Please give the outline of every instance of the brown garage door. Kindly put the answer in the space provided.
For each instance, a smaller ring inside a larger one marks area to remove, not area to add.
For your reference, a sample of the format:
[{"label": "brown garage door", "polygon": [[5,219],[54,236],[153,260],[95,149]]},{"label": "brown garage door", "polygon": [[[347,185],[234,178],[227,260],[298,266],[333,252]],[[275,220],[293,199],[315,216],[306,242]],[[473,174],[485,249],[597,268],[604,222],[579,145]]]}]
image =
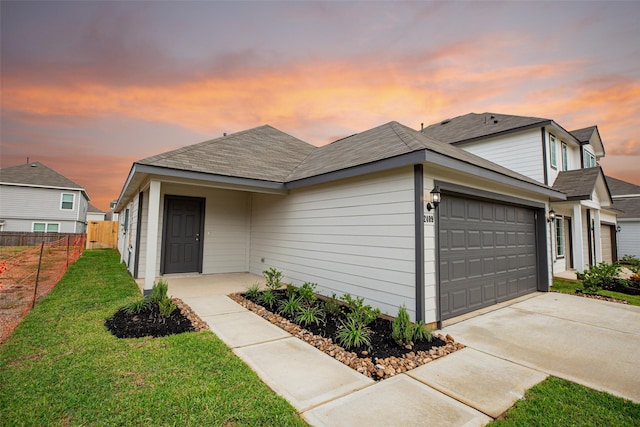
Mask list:
[{"label": "brown garage door", "polygon": [[529,208],[504,204],[487,200],[483,200],[445,195],[439,208],[440,280],[440,307],[443,320],[536,291],[537,287],[536,262],[535,212]]},{"label": "brown garage door", "polygon": [[611,264],[617,260],[615,242],[615,231],[614,226],[609,225],[605,224],[601,224],[601,233],[600,231],[601,239],[602,257],[602,261]]}]

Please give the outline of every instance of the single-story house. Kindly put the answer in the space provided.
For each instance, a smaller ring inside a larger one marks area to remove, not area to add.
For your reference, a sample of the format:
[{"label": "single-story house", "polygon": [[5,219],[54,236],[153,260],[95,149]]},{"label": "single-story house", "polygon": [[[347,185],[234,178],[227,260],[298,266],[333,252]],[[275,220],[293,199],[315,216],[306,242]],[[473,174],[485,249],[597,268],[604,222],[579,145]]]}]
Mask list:
[{"label": "single-story house", "polygon": [[404,303],[413,319],[435,324],[452,317],[536,291],[548,291],[551,280],[549,202],[566,200],[565,194],[535,180],[456,147],[431,138],[398,122],[391,122],[318,148],[267,125],[166,152],[134,162],[121,192],[116,209],[120,214],[119,251],[133,277],[144,278],[144,292],[150,292],[156,277],[174,273],[205,273],[249,272],[259,275],[271,266],[283,272],[285,280],[298,285],[308,281],[318,283],[318,290],[325,295],[349,293],[393,316]]},{"label": "single-story house", "polygon": [[106,212],[101,211],[101,210],[90,203],[89,202],[87,213],[87,221],[104,221],[106,218]]}]

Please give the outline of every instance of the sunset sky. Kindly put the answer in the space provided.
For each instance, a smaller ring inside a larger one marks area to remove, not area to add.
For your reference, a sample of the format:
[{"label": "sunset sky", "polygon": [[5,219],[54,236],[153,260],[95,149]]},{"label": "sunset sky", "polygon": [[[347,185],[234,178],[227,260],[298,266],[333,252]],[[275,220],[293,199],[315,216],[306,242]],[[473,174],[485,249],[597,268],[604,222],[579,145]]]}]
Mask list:
[{"label": "sunset sky", "polygon": [[551,118],[568,130],[597,124],[607,152],[601,163],[607,174],[640,185],[640,1],[485,2],[268,2],[99,2],[15,1],[0,2],[1,59],[0,164],[4,168],[37,159],[86,188],[94,205],[105,210],[118,195],[133,161],[155,154],[267,123],[316,146],[394,120],[414,128],[471,112],[490,112]]}]

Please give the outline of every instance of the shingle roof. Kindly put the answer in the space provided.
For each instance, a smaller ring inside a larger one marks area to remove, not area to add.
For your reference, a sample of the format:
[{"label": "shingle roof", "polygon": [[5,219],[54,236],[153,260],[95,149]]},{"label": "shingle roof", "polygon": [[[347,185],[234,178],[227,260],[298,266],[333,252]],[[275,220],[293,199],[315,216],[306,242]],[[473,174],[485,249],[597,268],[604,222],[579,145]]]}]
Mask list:
[{"label": "shingle roof", "polygon": [[260,180],[283,182],[293,169],[301,163],[316,147],[267,125],[262,126],[174,150],[142,159],[136,163],[140,164],[229,176],[241,177]]},{"label": "shingle roof", "polygon": [[617,215],[618,219],[635,218],[640,218],[640,198],[617,198],[613,200],[613,208],[618,210]]},{"label": "shingle roof", "polygon": [[577,140],[583,143],[587,143],[591,140],[590,139],[594,132],[598,128],[595,126],[592,126],[580,129],[571,131],[570,132]]},{"label": "shingle roof", "polygon": [[454,146],[431,138],[418,131],[394,121],[318,148],[302,162],[296,170],[286,180],[292,181],[365,164],[384,159],[420,150],[427,150],[502,174],[506,176],[543,187],[539,182]]},{"label": "shingle roof", "polygon": [[481,114],[471,113],[428,126],[422,130],[422,134],[446,143],[458,143],[488,136],[527,128],[538,125],[542,126],[552,121],[551,119],[509,115],[486,112]]},{"label": "shingle roof", "polygon": [[0,182],[5,183],[23,184],[25,185],[47,187],[58,187],[68,189],[79,189],[84,191],[83,187],[74,182],[50,168],[39,162],[31,162],[26,164],[10,167],[0,169]]},{"label": "shingle roof", "polygon": [[552,189],[565,193],[567,196],[567,200],[578,200],[589,199],[595,187],[598,176],[603,172],[599,166],[590,168],[567,171],[563,171],[559,173],[553,185]]},{"label": "shingle roof", "polygon": [[640,186],[621,180],[612,177],[606,176],[606,180],[609,186],[611,192],[613,196],[634,195],[640,194]]},{"label": "shingle roof", "polygon": [[88,205],[87,212],[94,213],[105,213],[105,212],[96,207],[90,203]]}]

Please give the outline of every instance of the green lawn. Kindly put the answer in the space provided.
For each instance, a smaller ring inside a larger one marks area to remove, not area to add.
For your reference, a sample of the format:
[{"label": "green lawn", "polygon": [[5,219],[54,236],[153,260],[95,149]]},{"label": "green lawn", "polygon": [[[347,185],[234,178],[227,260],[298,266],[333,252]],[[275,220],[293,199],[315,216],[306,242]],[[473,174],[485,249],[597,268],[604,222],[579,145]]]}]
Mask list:
[{"label": "green lawn", "polygon": [[[583,289],[582,283],[578,281],[573,281],[554,278],[553,285],[550,290],[563,293],[571,294],[575,293],[576,288]],[[633,305],[640,306],[640,296],[633,295],[629,295],[622,293],[604,290],[600,290],[597,294],[627,301]]]},{"label": "green lawn", "polygon": [[508,411],[505,418],[491,423],[490,427],[543,426],[555,427],[570,426],[598,427],[605,426],[640,426],[640,405],[624,399],[613,396],[607,393],[596,391],[580,385],[554,377],[549,378],[530,389],[525,394],[525,399],[518,402]]},{"label": "green lawn", "polygon": [[105,329],[103,322],[121,306],[140,297],[137,287],[124,268],[115,250],[94,250],[85,252],[48,296],[42,300],[0,348],[0,424],[4,426],[21,425],[47,426],[54,425],[163,425],[226,426],[257,425],[272,426],[305,425],[294,409],[283,399],[275,394],[211,332],[187,333],[163,338],[117,339]]}]

